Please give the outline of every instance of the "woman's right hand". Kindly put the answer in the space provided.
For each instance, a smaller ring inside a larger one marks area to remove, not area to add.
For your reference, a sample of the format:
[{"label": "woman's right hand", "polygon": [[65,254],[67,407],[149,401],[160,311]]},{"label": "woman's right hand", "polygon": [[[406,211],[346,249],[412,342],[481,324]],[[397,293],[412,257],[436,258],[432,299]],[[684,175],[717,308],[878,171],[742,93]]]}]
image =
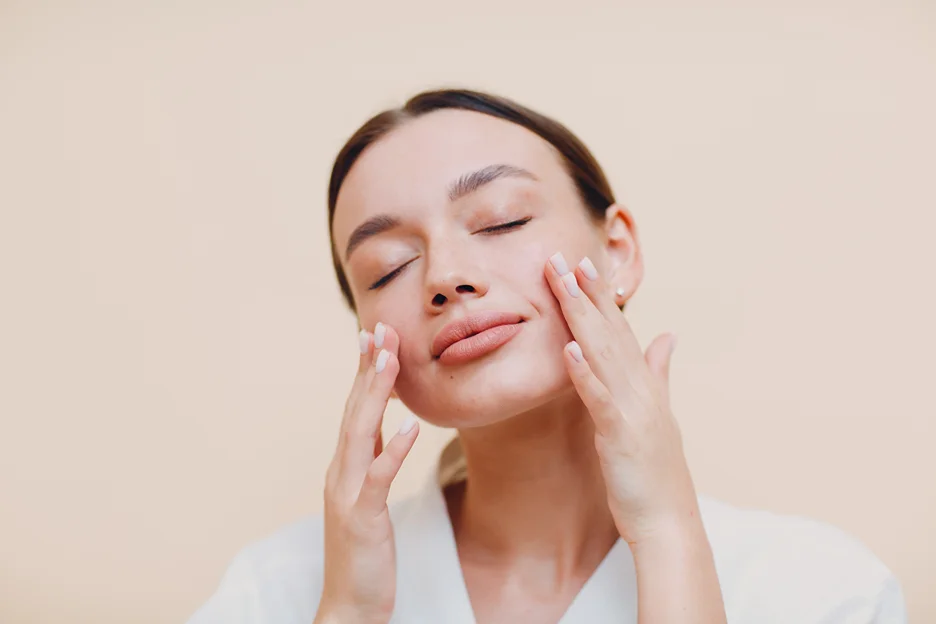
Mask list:
[{"label": "woman's right hand", "polygon": [[315,620],[316,624],[339,623],[387,624],[393,612],[396,589],[396,565],[393,533],[387,502],[390,487],[419,432],[418,422],[409,415],[398,432],[383,448],[380,425],[399,370],[398,350],[399,338],[391,327],[378,323],[374,335],[362,330],[360,334],[361,357],[358,372],[346,403],[338,445],[326,476],[324,515],[325,554],[323,591]]}]

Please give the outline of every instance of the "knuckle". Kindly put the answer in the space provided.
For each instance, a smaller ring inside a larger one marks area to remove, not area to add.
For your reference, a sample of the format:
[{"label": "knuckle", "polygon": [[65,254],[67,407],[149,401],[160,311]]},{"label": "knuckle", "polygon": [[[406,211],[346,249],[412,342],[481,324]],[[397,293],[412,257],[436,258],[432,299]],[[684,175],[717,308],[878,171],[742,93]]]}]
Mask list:
[{"label": "knuckle", "polygon": [[326,473],[324,488],[324,496],[327,501],[335,501],[339,499],[342,486],[341,479],[337,468],[330,468]]},{"label": "knuckle", "polygon": [[[388,444],[384,450],[385,453],[391,461],[392,466],[401,465],[406,455],[405,445],[397,443],[398,444]],[[398,442],[400,440],[394,440],[394,442]]]},{"label": "knuckle", "polygon": [[605,411],[609,411],[614,408],[614,402],[611,396],[608,392],[598,389],[594,389],[593,394],[593,405],[598,409]]},{"label": "knuckle", "polygon": [[351,514],[351,507],[344,497],[339,496],[334,492],[325,496],[324,505],[326,513],[332,518],[336,520],[341,524],[345,524]]},{"label": "knuckle", "polygon": [[370,487],[385,487],[389,485],[393,475],[392,466],[385,462],[379,462],[375,461],[368,470],[365,479],[365,484]]},{"label": "knuckle", "polygon": [[615,411],[613,403],[609,398],[603,395],[597,395],[593,401],[593,409],[596,413],[596,416],[605,420],[613,417]]},{"label": "knuckle", "polygon": [[357,440],[372,441],[376,441],[379,431],[375,428],[371,428],[359,424],[352,428],[351,433],[352,437]]},{"label": "knuckle", "polygon": [[605,435],[598,433],[595,437],[595,447],[600,456],[607,457],[613,450],[613,444],[611,439]]}]

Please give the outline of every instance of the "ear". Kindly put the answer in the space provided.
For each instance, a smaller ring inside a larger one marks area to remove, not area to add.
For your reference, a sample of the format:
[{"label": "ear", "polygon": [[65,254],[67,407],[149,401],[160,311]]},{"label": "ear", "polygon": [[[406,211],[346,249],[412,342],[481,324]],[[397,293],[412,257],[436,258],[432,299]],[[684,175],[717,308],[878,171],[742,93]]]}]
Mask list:
[{"label": "ear", "polygon": [[618,204],[613,204],[606,209],[604,228],[606,251],[609,261],[609,273],[608,282],[613,291],[614,300],[618,306],[623,306],[634,294],[642,281],[644,272],[643,260],[635,223],[632,215],[626,208]]}]

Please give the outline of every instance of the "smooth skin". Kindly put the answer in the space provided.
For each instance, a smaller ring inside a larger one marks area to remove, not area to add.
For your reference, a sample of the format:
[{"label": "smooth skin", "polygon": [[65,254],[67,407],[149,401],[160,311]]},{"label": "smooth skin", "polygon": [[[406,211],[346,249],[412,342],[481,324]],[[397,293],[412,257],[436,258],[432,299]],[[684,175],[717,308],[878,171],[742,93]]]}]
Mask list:
[{"label": "smooth skin", "polygon": [[381,328],[382,349],[374,349],[374,335],[363,330],[359,335],[361,355],[357,374],[347,400],[336,452],[326,474],[324,517],[326,530],[325,550],[326,570],[322,597],[316,622],[387,622],[392,614],[396,590],[394,541],[387,501],[391,484],[418,435],[419,427],[415,419],[407,419],[384,448],[380,426],[400,366],[396,355],[399,339],[391,328]]},{"label": "smooth skin", "polygon": [[[385,406],[394,393],[423,420],[458,429],[468,469],[468,481],[444,490],[464,578],[476,621],[557,622],[615,543],[622,537],[633,554],[637,573],[639,623],[724,623],[725,614],[715,569],[669,398],[669,365],[674,336],[661,335],[644,353],[619,307],[635,294],[643,275],[642,256],[632,215],[620,205],[609,206],[602,221],[588,214],[555,150],[535,134],[508,122],[468,111],[438,111],[404,124],[366,150],[347,177],[338,199],[333,232],[355,301],[364,338],[365,352],[346,407],[339,444],[328,473],[325,497],[325,583],[316,622],[385,624],[392,615],[395,590],[395,554],[386,498],[392,481],[418,435],[418,425],[394,436],[383,449],[379,434]],[[523,329],[510,342],[482,358],[457,367],[444,366],[430,355],[431,338],[450,320],[482,310],[508,311],[524,317]],[[493,180],[464,197],[451,194],[451,182],[483,167],[504,163],[533,175]],[[356,227],[378,215],[391,215],[401,224],[368,239],[350,256],[342,250]]]},{"label": "smooth skin", "polygon": [[577,391],[595,422],[595,445],[607,487],[608,503],[618,532],[630,547],[635,561],[638,589],[638,623],[725,622],[726,618],[711,550],[702,523],[692,480],[684,456],[679,428],[669,405],[669,363],[676,345],[675,336],[668,333],[655,339],[644,354],[630,326],[614,302],[607,287],[587,256],[571,274],[561,253],[552,258],[545,273],[576,339],[565,347],[565,360]]}]

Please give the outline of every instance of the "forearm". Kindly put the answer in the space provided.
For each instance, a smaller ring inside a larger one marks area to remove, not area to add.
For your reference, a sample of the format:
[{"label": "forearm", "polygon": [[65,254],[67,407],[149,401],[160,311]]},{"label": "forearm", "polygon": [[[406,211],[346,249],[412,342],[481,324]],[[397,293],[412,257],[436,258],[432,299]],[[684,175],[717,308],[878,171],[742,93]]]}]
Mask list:
[{"label": "forearm", "polygon": [[631,545],[636,571],[638,594],[638,624],[725,624],[726,617],[720,588],[710,545],[701,522],[697,519],[686,525],[661,531],[652,538]]}]

